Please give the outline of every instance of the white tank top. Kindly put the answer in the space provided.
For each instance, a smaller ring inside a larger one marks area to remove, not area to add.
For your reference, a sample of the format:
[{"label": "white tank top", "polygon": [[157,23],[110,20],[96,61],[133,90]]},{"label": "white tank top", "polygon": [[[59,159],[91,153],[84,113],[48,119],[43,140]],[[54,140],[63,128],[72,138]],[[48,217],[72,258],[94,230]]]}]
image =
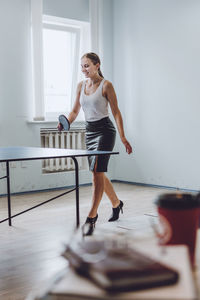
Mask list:
[{"label": "white tank top", "polygon": [[84,81],[82,85],[80,99],[80,103],[84,112],[85,116],[85,120],[90,122],[95,121],[97,121],[101,119],[109,116],[108,109],[108,101],[102,94],[103,82],[104,84],[105,79],[103,79],[98,87],[95,92],[90,95],[86,95],[85,92],[85,87],[86,81]]}]

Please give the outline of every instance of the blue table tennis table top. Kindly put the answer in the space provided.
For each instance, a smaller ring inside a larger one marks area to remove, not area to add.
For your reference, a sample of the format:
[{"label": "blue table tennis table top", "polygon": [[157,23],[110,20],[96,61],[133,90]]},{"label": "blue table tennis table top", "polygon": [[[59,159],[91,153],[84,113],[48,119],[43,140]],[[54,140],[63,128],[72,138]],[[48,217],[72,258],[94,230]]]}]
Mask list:
[{"label": "blue table tennis table top", "polygon": [[77,149],[64,149],[52,148],[30,147],[0,147],[0,162],[16,161],[29,160],[35,160],[53,158],[74,157],[92,156],[95,155],[108,155],[119,154],[119,152],[107,151],[92,151]]}]

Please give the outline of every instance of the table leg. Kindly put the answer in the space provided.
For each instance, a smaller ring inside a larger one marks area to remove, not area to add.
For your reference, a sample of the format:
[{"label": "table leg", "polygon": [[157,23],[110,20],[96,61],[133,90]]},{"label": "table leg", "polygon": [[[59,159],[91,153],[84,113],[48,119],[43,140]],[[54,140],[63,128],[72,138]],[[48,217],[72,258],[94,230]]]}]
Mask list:
[{"label": "table leg", "polygon": [[77,160],[75,157],[72,157],[73,160],[75,165],[75,177],[76,193],[76,227],[78,228],[80,224],[79,208],[79,168]]},{"label": "table leg", "polygon": [[13,225],[12,224],[11,219],[11,203],[10,198],[11,200],[10,193],[10,180],[9,167],[9,163],[7,160],[6,164],[7,180],[7,192],[8,208],[8,216],[9,226]]}]

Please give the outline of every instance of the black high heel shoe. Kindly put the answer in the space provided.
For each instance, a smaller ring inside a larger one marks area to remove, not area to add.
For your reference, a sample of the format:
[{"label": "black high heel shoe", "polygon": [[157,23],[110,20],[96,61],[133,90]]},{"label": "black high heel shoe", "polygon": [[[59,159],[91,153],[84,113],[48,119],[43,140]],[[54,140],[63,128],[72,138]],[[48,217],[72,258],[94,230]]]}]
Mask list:
[{"label": "black high heel shoe", "polygon": [[89,236],[93,234],[95,228],[95,224],[98,218],[98,214],[97,213],[96,217],[93,218],[87,217],[86,221],[82,228],[83,237],[84,236]]},{"label": "black high heel shoe", "polygon": [[119,217],[120,210],[122,214],[123,212],[123,205],[124,205],[122,201],[120,199],[120,205],[119,203],[118,207],[114,208],[112,208],[113,212],[112,210],[112,214],[108,221],[109,222],[111,222],[117,220]]}]

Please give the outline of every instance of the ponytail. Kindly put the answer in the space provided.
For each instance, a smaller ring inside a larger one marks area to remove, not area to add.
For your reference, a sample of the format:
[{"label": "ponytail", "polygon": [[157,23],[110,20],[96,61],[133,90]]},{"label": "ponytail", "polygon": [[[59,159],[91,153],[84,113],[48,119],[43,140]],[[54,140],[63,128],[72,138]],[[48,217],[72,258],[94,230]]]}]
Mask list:
[{"label": "ponytail", "polygon": [[103,79],[104,77],[99,67],[98,72],[98,73]]}]

